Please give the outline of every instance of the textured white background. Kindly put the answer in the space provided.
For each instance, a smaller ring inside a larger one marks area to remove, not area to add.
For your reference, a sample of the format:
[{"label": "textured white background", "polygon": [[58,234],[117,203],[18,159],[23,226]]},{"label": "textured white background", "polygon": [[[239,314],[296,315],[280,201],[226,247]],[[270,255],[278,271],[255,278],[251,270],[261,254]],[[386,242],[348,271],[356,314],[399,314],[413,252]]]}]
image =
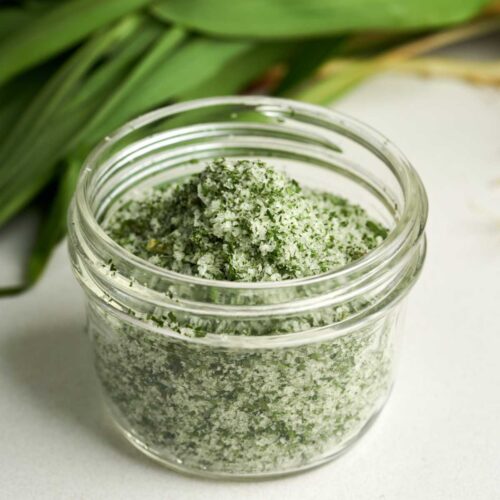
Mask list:
[{"label": "textured white background", "polygon": [[[70,272],[65,245],[60,247],[41,283],[33,291],[21,297],[0,301],[0,499],[195,500],[199,499],[374,500],[498,500],[500,496],[500,91],[473,87],[451,80],[433,80],[387,75],[373,79],[338,104],[338,109],[360,118],[386,134],[406,153],[423,178],[431,202],[428,227],[429,253],[422,277],[410,296],[405,336],[397,383],[387,407],[370,432],[349,453],[332,463],[298,476],[258,483],[226,483],[193,479],[172,473],[143,457],[116,433],[103,411],[83,329],[84,317],[82,296]],[[23,250],[22,237],[29,227],[29,220],[18,221],[0,234],[0,283],[17,279],[16,262]]]}]

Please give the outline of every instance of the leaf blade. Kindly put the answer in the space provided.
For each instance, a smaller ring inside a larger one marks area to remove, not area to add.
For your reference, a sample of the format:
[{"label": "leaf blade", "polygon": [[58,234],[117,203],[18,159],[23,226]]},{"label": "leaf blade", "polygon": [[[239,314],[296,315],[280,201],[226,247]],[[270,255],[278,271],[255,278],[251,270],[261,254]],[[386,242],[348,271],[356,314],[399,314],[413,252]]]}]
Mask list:
[{"label": "leaf blade", "polygon": [[488,0],[413,0],[396,3],[392,0],[255,0],[243,2],[227,2],[227,0],[165,0],[152,5],[152,10],[159,18],[186,26],[212,35],[238,37],[273,38],[305,37],[343,33],[350,31],[390,29],[419,29],[429,27],[436,27],[461,22],[478,13],[481,8],[488,4]]},{"label": "leaf blade", "polygon": [[27,286],[31,286],[40,278],[53,250],[65,235],[66,229],[66,219],[67,213],[78,178],[80,167],[80,162],[75,159],[71,159],[61,175],[58,184],[57,190],[54,198],[48,210],[45,212],[40,224],[35,244],[28,262],[26,281]]},{"label": "leaf blade", "polygon": [[99,28],[137,9],[145,6],[150,0],[73,0],[68,2],[63,2],[38,16],[24,27],[7,34],[0,44],[0,84],[26,69],[75,44]]},{"label": "leaf blade", "polygon": [[4,223],[26,204],[50,180],[56,163],[68,150],[72,138],[89,118],[100,102],[74,110],[70,113],[59,113],[62,104],[72,95],[79,81],[88,69],[119,39],[135,29],[136,24],[125,18],[111,29],[93,37],[73,55],[49,81],[40,92],[13,129],[9,137],[2,146],[0,153],[0,226]]},{"label": "leaf blade", "polygon": [[178,95],[201,85],[215,76],[225,64],[250,50],[255,45],[249,42],[235,41],[227,41],[204,38],[195,38],[188,41],[172,54],[144,78],[136,92],[128,96],[124,104],[117,109],[99,132],[100,136],[104,135],[131,118],[174,99]]},{"label": "leaf blade", "polygon": [[78,178],[80,167],[80,162],[76,159],[70,159],[66,167],[60,175],[56,191],[52,201],[44,212],[42,217],[39,223],[35,243],[31,251],[26,268],[24,280],[22,284],[0,288],[0,297],[16,295],[25,291],[34,285],[42,275],[53,251],[65,235],[66,227],[66,216]]},{"label": "leaf blade", "polygon": [[176,97],[180,101],[220,95],[229,95],[237,93],[242,90],[274,65],[289,57],[294,48],[294,44],[270,44],[264,43],[257,46],[241,56],[228,62],[215,76],[210,79],[205,81],[197,87],[178,94]]},{"label": "leaf blade", "polygon": [[121,83],[116,90],[104,104],[79,135],[79,139],[89,142],[96,140],[99,133],[100,127],[126,98],[131,96],[131,93],[139,87],[141,83],[154,68],[158,64],[166,57],[186,38],[187,34],[181,27],[173,27],[157,40],[153,47],[144,56]]}]

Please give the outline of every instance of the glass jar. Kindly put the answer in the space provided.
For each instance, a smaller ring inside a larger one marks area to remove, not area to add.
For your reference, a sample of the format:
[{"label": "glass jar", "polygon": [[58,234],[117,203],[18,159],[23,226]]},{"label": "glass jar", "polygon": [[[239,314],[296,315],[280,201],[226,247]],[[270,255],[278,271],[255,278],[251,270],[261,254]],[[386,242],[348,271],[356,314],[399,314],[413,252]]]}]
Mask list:
[{"label": "glass jar", "polygon": [[[87,296],[88,332],[94,351],[96,369],[114,421],[129,440],[142,451],[171,468],[208,477],[252,478],[280,475],[310,468],[332,459],[357,440],[375,419],[387,399],[394,379],[395,356],[400,332],[402,301],[414,283],[424,262],[427,200],[420,178],[402,154],[380,134],[347,116],[320,107],[274,98],[253,96],[204,99],[167,107],[139,117],[105,139],[85,162],[69,215],[69,246],[74,272]],[[125,251],[107,236],[100,225],[139,190],[175,181],[202,170],[205,162],[218,157],[268,160],[304,185],[338,194],[364,207],[371,216],[391,229],[387,238],[375,250],[347,266],[316,276],[279,282],[244,283],[209,280],[175,273],[158,267]]]}]

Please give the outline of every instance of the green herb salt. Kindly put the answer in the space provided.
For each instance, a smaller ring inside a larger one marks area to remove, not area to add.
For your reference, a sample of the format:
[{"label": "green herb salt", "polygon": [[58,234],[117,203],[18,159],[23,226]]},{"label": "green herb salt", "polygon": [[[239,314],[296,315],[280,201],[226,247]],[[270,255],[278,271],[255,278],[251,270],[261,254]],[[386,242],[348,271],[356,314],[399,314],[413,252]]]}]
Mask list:
[{"label": "green herb salt", "polygon": [[[291,471],[316,463],[341,450],[380,408],[388,392],[391,378],[393,314],[388,314],[341,338],[295,346],[260,348],[226,348],[194,343],[188,338],[214,334],[259,336],[292,333],[330,325],[355,314],[358,303],[338,307],[326,306],[282,318],[264,317],[249,321],[182,315],[177,311],[139,318],[154,326],[165,326],[185,336],[186,342],[126,323],[95,307],[90,324],[99,376],[119,422],[139,445],[166,462],[191,471],[241,475]],[[253,161],[230,161],[221,159],[209,164],[203,171],[181,183],[148,191],[119,208],[104,227],[111,237],[130,252],[159,266],[185,274],[211,279],[254,282],[283,280],[319,274],[356,260],[381,243],[388,232],[361,208],[336,195],[308,190],[266,163]]]},{"label": "green herb salt", "polygon": [[106,227],[110,236],[127,250],[161,267],[185,274],[211,279],[237,281],[275,281],[316,275],[346,264],[361,257],[381,242],[387,233],[383,227],[369,218],[362,208],[330,193],[318,192],[304,188],[281,172],[261,161],[231,161],[221,159],[209,164],[200,174],[194,175],[186,182],[160,190],[156,189],[131,202],[118,212]]}]

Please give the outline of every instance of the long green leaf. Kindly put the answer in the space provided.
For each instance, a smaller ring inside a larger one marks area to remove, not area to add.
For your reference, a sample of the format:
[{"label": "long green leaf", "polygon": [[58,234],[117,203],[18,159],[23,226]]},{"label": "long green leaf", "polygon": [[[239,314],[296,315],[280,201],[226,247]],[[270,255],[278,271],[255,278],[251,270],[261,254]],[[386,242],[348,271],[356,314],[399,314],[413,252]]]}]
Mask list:
[{"label": "long green leaf", "polygon": [[378,68],[377,64],[370,60],[365,61],[354,61],[347,66],[344,70],[337,75],[331,77],[305,88],[287,94],[288,97],[316,104],[323,104],[325,105],[342,96],[359,83],[376,72]]},{"label": "long green leaf", "polygon": [[72,93],[83,76],[102,55],[110,45],[127,35],[137,27],[138,19],[133,17],[125,19],[115,27],[91,39],[74,54],[53,76],[41,90],[34,100],[16,122],[0,151],[0,187],[8,179],[1,171],[10,171],[13,176],[17,172],[12,167],[16,157],[15,153],[25,154],[34,137],[36,137]]},{"label": "long green leaf", "polygon": [[20,120],[1,152],[0,173],[0,225],[13,215],[29,201],[50,178],[56,162],[67,150],[70,139],[90,116],[91,107],[78,109],[64,116],[56,115],[61,105],[71,96],[78,82],[84,74],[116,40],[128,35],[138,25],[132,20],[125,19],[115,27],[93,38],[75,54],[47,84]]},{"label": "long green leaf", "polygon": [[2,87],[0,89],[0,150],[5,139],[11,132],[14,125],[47,79],[50,77],[50,73],[54,68],[45,66],[36,68],[27,72],[23,75],[12,80]]},{"label": "long green leaf", "polygon": [[138,87],[114,112],[103,125],[98,132],[93,135],[91,142],[106,134],[125,122],[141,113],[168,102],[178,95],[200,86],[215,76],[228,62],[241,56],[254,47],[253,43],[236,41],[225,41],[203,38],[196,38],[186,42],[173,54],[147,74]]},{"label": "long green leaf", "polygon": [[151,0],[74,0],[61,2],[20,29],[15,30],[7,35],[0,43],[0,84],[26,69],[77,43],[96,30],[132,11],[142,7]]},{"label": "long green leaf", "polygon": [[139,29],[119,43],[114,51],[110,54],[108,58],[88,75],[87,75],[74,99],[68,105],[67,112],[93,101],[96,95],[100,95],[105,89],[109,90],[111,84],[113,89],[117,88],[127,77],[130,71],[145,52],[158,38],[165,28],[154,23],[141,23]]},{"label": "long green leaf", "polygon": [[81,132],[78,139],[86,139],[92,141],[92,137],[96,137],[96,130],[99,131],[99,126],[108,119],[123,102],[138,89],[143,81],[154,68],[162,64],[172,51],[186,38],[186,33],[182,28],[174,27],[165,33],[144,57],[138,63],[118,87]]},{"label": "long green leaf", "polygon": [[441,26],[464,21],[477,13],[490,0],[408,0],[396,2],[392,0],[257,0],[248,1],[206,0],[164,0],[152,6],[154,13],[161,18],[173,22],[207,33],[225,36],[242,37],[277,38],[303,37],[342,33],[359,30],[390,29],[416,29]]},{"label": "long green leaf", "polygon": [[4,38],[11,33],[15,31],[21,27],[26,23],[32,19],[32,13],[28,9],[20,7],[0,7],[0,39]]},{"label": "long green leaf", "polygon": [[24,291],[36,283],[42,274],[46,266],[52,252],[56,246],[64,236],[66,231],[66,217],[69,206],[77,181],[81,162],[78,159],[68,160],[68,164],[59,177],[57,188],[44,213],[42,218],[39,223],[37,234],[36,241],[30,255],[23,284],[0,289],[0,296],[12,295]]},{"label": "long green leaf", "polygon": [[240,92],[263,74],[274,65],[287,59],[293,52],[295,48],[295,44],[291,43],[264,43],[257,46],[241,56],[230,61],[213,77],[197,87],[176,95],[175,99],[180,101],[213,96],[228,95],[234,94]]},{"label": "long green leaf", "polygon": [[140,89],[127,104],[131,112],[138,113],[160,104],[179,93],[195,87],[210,79],[226,64],[231,60],[241,56],[253,47],[253,43],[237,41],[223,41],[214,39],[198,38],[189,42],[174,54],[153,72],[149,76]]},{"label": "long green leaf", "polygon": [[61,175],[55,196],[40,224],[36,242],[28,264],[27,277],[27,282],[30,286],[39,278],[49,258],[52,251],[64,236],[66,231],[66,219],[69,206],[78,178],[81,162],[76,159],[71,159]]},{"label": "long green leaf", "polygon": [[30,147],[29,152],[12,166],[19,173],[0,189],[0,224],[4,223],[26,205],[51,179],[56,171],[57,161],[64,157],[69,151],[68,145],[71,139],[95,111],[95,107],[81,110],[58,120],[57,126],[49,127],[42,133]]}]

